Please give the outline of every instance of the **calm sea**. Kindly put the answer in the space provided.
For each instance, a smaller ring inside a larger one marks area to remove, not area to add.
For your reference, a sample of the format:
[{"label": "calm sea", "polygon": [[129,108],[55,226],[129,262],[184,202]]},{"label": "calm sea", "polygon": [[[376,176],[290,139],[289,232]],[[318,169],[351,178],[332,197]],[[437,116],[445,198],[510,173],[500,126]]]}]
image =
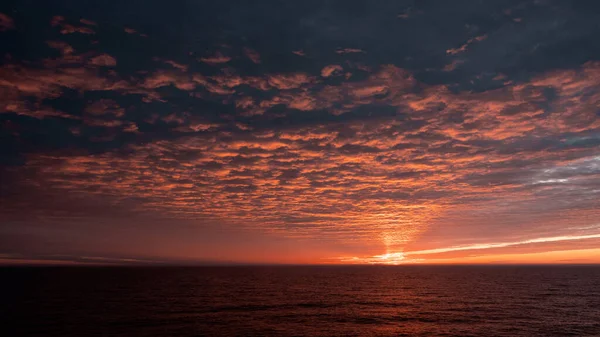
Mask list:
[{"label": "calm sea", "polygon": [[0,304],[3,336],[272,336],[600,336],[600,266],[446,266],[254,267],[165,267],[161,268],[119,267],[1,268],[0,273],[2,284]]}]

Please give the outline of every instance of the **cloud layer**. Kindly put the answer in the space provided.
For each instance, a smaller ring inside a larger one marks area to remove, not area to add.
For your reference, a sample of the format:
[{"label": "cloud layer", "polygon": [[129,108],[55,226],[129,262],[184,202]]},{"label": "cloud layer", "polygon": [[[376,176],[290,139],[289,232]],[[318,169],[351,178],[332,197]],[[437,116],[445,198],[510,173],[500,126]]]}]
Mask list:
[{"label": "cloud layer", "polygon": [[[68,16],[60,4],[11,17],[17,8],[0,9],[0,34],[21,43],[3,47],[4,61],[0,68],[1,196],[0,218],[4,224],[0,238],[8,254],[38,259],[45,254],[71,254],[75,256],[105,254],[107,259],[207,259],[207,250],[173,252],[142,242],[164,229],[172,242],[185,241],[189,225],[201,236],[216,228],[238,233],[219,237],[222,249],[211,246],[211,259],[234,260],[268,242],[295,242],[288,261],[351,262],[426,260],[433,253],[469,254],[474,250],[531,245],[536,253],[569,248],[539,244],[538,238],[578,238],[543,242],[556,244],[596,238],[600,187],[600,52],[588,43],[597,30],[598,9],[538,1],[514,3],[509,1],[456,5],[462,11],[440,18],[445,8],[416,8],[390,3],[377,8],[356,2],[303,7],[299,5],[267,9],[289,19],[284,23],[270,18],[254,24],[261,8],[246,10],[215,6],[210,16],[187,24],[185,12],[203,12],[202,4],[144,9],[135,21],[127,13],[142,10],[108,1],[106,12],[74,7]],[[86,223],[113,221],[141,238],[138,249],[123,251],[109,245],[90,254],[78,241],[90,240],[86,233],[114,233],[114,225],[88,229]],[[79,228],[69,227],[74,239],[59,247],[57,222],[82,224]],[[258,235],[257,244],[232,253],[233,236]],[[445,19],[445,30],[435,30],[429,22]],[[108,10],[117,5],[121,14],[111,17]],[[277,255],[279,245],[267,254]],[[136,225],[148,222],[148,230]]]}]

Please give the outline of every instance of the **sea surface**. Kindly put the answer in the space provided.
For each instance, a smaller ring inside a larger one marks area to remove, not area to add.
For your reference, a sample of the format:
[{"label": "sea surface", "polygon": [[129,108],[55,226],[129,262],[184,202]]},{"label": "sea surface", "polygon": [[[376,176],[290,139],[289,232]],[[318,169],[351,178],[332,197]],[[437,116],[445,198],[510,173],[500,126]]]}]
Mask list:
[{"label": "sea surface", "polygon": [[74,267],[0,268],[1,336],[315,336],[600,336],[600,266],[249,266],[237,267]]}]

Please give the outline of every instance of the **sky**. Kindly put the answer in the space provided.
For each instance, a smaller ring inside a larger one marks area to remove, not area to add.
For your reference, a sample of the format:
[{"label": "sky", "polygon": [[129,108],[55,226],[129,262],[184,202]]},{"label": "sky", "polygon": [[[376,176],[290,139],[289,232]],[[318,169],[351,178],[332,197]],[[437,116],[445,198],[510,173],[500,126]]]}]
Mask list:
[{"label": "sky", "polygon": [[126,264],[283,263],[287,264],[420,263],[600,263],[600,4],[596,1],[475,1],[150,1],[8,0],[0,5],[0,264]]}]

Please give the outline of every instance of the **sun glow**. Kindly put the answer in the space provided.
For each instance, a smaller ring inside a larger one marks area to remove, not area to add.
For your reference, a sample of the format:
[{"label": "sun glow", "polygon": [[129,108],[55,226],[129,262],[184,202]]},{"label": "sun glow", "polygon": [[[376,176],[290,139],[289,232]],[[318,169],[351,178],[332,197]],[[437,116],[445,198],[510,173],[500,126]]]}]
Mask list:
[{"label": "sun glow", "polygon": [[376,264],[395,265],[411,263],[417,263],[424,260],[418,259],[407,258],[405,252],[395,252],[393,253],[388,253],[380,255],[376,255],[369,257],[343,257],[339,259],[344,263],[367,264]]},{"label": "sun glow", "polygon": [[[583,235],[572,235],[536,238],[519,241],[475,244],[460,246],[455,246],[432,249],[416,251],[411,251],[389,252],[385,254],[364,257],[340,258],[340,260],[345,263],[368,264],[389,264],[393,265],[402,264],[417,263],[429,261],[444,261],[437,258],[432,259],[414,258],[411,256],[433,255],[437,254],[460,251],[471,251],[469,250],[483,251],[490,249],[540,243],[567,241],[593,239],[600,239],[600,233]],[[483,253],[478,257],[483,257],[487,254]]]},{"label": "sun glow", "polygon": [[405,256],[403,252],[397,252],[395,253],[389,253],[381,255],[377,255],[373,257],[381,260],[385,263],[394,264],[401,263],[405,260]]}]

